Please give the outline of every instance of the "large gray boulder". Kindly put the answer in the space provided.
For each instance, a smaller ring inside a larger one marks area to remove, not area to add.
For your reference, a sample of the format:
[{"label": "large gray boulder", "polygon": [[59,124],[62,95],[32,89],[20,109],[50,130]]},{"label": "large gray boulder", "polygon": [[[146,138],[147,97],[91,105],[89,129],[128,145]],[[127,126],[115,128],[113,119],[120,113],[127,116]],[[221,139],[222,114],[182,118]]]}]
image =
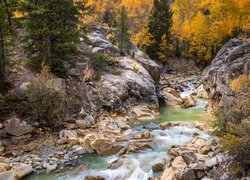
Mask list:
[{"label": "large gray boulder", "polygon": [[224,45],[212,62],[210,66],[205,69],[202,74],[202,82],[204,85],[205,90],[209,93],[209,98],[216,104],[223,105],[222,100],[224,96],[230,97],[235,95],[230,88],[230,84],[232,80],[237,78],[241,75],[250,76],[250,43],[246,42],[237,39],[233,39]]},{"label": "large gray boulder", "polygon": [[100,108],[107,107],[113,109],[120,109],[124,108],[128,109],[132,102],[146,102],[146,103],[158,105],[158,101],[154,81],[146,69],[139,63],[135,60],[129,57],[123,57],[119,59],[119,65],[122,71],[120,75],[106,74],[102,75],[100,82],[98,83],[98,87],[94,88],[90,91],[89,91],[87,96],[89,101],[95,104],[93,107],[99,106]]},{"label": "large gray boulder", "polygon": [[25,121],[23,121],[17,118],[13,118],[6,120],[4,123],[4,125],[6,133],[14,136],[21,136],[32,132],[34,128],[29,124]]}]

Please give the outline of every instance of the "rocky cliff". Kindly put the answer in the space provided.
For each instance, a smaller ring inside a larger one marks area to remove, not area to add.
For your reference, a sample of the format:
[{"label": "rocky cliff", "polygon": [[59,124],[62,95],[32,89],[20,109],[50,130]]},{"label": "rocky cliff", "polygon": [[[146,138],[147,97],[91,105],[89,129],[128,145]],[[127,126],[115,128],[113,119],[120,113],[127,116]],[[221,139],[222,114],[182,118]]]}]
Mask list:
[{"label": "rocky cliff", "polygon": [[205,86],[206,91],[209,93],[209,98],[211,101],[212,108],[215,108],[223,106],[224,97],[232,100],[229,102],[233,103],[233,99],[237,95],[231,91],[230,85],[231,81],[237,78],[241,75],[244,75],[249,77],[250,73],[250,43],[244,42],[240,40],[236,39],[232,39],[223,46],[216,56],[212,62],[210,66],[205,69],[202,74],[202,81]]}]

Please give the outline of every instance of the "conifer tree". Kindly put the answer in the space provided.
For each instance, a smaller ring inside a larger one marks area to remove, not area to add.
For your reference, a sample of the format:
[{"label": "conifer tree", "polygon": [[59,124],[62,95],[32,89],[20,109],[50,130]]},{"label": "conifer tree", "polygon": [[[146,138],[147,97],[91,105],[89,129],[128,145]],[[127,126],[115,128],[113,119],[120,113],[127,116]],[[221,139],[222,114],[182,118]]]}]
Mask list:
[{"label": "conifer tree", "polygon": [[130,46],[130,40],[129,25],[128,21],[127,12],[125,7],[122,7],[119,13],[119,14],[117,22],[117,26],[118,30],[117,34],[118,46],[119,46],[121,55],[123,55],[129,50]]},{"label": "conifer tree", "polygon": [[[172,17],[172,12],[168,0],[154,0],[153,8],[151,14],[149,18],[149,23],[148,27],[150,35],[151,41],[150,45],[147,48],[147,52],[150,57],[151,58],[155,60],[163,60],[162,57],[166,58],[166,52],[168,49],[169,43],[171,39],[171,35]],[[165,47],[162,46],[165,45]]]},{"label": "conifer tree", "polygon": [[116,23],[115,20],[115,14],[113,10],[112,11],[111,7],[106,7],[103,17],[103,23],[107,24],[109,27],[114,27]]},{"label": "conifer tree", "polygon": [[68,55],[76,50],[76,44],[78,43],[80,34],[77,26],[79,21],[80,12],[87,6],[85,1],[75,3],[71,0],[23,0],[20,6],[21,11],[26,15],[23,22],[24,27],[28,33],[24,38],[27,45],[26,49],[30,53],[31,59],[30,64],[38,70],[41,66],[43,60],[47,65],[49,65],[53,73],[57,74],[58,76],[65,77],[65,70],[63,65],[63,61]]},{"label": "conifer tree", "polygon": [[13,0],[0,0],[0,13],[1,11],[0,20],[0,91],[3,91],[5,87],[6,75],[6,69],[9,63],[10,59],[9,55],[10,47],[12,40],[14,33],[13,35],[12,20],[13,6],[15,3],[15,1]]}]

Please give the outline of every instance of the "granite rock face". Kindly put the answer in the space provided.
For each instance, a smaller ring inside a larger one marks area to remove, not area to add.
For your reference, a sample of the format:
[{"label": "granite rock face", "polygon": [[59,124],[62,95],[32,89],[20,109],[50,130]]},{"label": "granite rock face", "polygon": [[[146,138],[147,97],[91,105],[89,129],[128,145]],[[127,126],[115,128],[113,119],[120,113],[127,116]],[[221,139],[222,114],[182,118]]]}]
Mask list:
[{"label": "granite rock face", "polygon": [[[224,45],[218,53],[212,62],[210,66],[205,69],[202,74],[202,82],[206,91],[207,91],[209,95],[209,99],[213,101],[213,104],[219,106],[223,104],[223,97],[229,99],[235,95],[230,88],[230,84],[232,80],[237,78],[241,75],[250,76],[250,43],[246,42],[236,39],[232,39]],[[233,99],[231,102],[233,103]]]}]

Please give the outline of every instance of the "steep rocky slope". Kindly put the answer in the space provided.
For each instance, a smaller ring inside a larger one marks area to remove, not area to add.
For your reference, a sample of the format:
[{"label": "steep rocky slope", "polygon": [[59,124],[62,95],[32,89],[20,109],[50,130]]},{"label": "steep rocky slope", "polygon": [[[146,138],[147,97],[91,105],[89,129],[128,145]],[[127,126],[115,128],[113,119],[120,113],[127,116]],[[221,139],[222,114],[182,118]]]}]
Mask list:
[{"label": "steep rocky slope", "polygon": [[237,39],[232,39],[222,47],[215,58],[212,62],[210,66],[205,69],[202,74],[202,81],[205,86],[206,91],[209,93],[209,97],[211,101],[210,106],[215,109],[219,106],[223,106],[223,102],[224,98],[229,99],[228,103],[233,104],[234,102],[235,93],[233,93],[230,87],[231,80],[238,78],[241,74],[242,75],[250,76],[250,43],[244,42]]}]

